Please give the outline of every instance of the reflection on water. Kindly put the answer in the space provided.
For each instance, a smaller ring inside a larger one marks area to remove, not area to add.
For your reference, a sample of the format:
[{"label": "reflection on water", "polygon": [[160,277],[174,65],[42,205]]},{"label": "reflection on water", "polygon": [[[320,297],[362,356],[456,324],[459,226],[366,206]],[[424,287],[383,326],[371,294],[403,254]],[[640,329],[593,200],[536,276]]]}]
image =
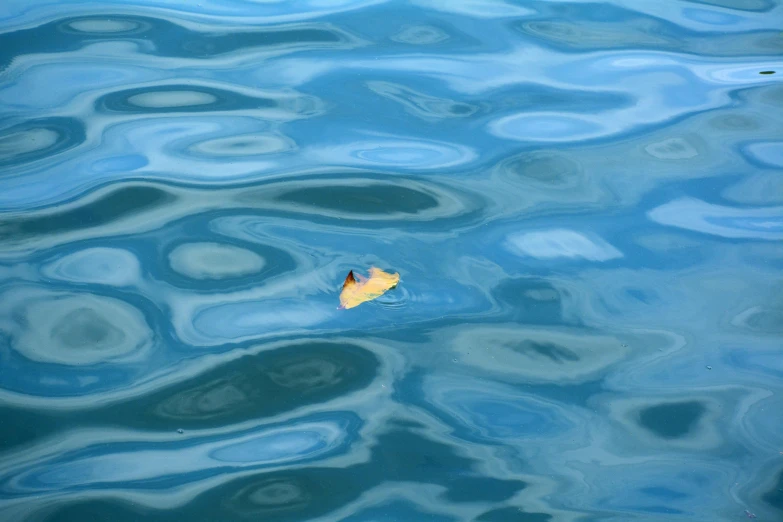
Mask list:
[{"label": "reflection on water", "polygon": [[84,142],[85,138],[84,124],[79,119],[62,117],[49,117],[45,118],[28,120],[0,129],[0,167],[16,166],[39,159],[48,157],[75,147]]},{"label": "reflection on water", "polygon": [[[27,522],[174,520],[553,522],[778,519],[783,516],[782,358],[783,122],[783,6],[776,0],[685,0],[665,3],[482,0],[289,2],[210,0],[198,2],[8,0],[0,11],[0,414],[0,520]],[[365,274],[371,265],[401,273],[401,284],[381,298],[349,311],[337,310],[339,287],[350,269]]]}]

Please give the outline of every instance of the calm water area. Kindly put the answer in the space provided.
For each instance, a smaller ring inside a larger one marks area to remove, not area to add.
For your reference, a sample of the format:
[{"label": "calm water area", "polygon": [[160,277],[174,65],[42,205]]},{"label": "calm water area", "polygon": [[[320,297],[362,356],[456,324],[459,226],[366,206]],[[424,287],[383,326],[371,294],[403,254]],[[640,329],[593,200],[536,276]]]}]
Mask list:
[{"label": "calm water area", "polygon": [[[0,0],[0,522],[421,522],[664,522],[783,521],[783,1],[773,0]],[[352,309],[338,309],[340,292],[348,271],[366,275],[372,266],[401,275],[396,289]]]}]

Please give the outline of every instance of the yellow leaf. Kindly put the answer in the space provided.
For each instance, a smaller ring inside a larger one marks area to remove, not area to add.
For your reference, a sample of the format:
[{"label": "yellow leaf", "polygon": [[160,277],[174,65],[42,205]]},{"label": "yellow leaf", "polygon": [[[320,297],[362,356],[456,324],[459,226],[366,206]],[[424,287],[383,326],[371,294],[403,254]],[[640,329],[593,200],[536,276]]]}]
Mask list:
[{"label": "yellow leaf", "polygon": [[391,274],[377,268],[373,267],[369,270],[370,278],[365,278],[359,275],[354,276],[353,271],[350,271],[344,283],[340,296],[340,309],[347,309],[355,307],[364,302],[378,298],[390,289],[394,288],[397,284],[400,277],[398,273]]}]

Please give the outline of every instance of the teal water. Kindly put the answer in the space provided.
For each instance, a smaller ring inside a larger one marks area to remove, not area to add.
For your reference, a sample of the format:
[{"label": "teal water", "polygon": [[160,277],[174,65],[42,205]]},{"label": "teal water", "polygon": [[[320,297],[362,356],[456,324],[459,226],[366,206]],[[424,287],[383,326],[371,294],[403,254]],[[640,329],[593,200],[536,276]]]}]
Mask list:
[{"label": "teal water", "polygon": [[[13,522],[434,521],[514,522],[783,520],[783,5],[773,0],[552,1],[212,0],[3,0],[0,14],[0,520]],[[365,275],[372,265],[401,274],[399,286],[374,302],[338,311],[340,286],[351,269]]]}]

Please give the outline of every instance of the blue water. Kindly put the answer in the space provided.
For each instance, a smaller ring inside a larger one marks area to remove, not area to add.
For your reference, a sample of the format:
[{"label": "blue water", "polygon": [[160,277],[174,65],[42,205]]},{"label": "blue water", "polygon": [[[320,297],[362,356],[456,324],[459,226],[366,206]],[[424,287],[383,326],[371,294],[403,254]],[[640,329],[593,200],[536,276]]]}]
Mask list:
[{"label": "blue water", "polygon": [[[2,0],[0,15],[0,520],[18,522],[112,521],[438,521],[518,522],[783,520],[783,4],[770,0],[633,1],[329,0],[290,2],[267,0]],[[337,310],[340,287],[350,269],[365,275],[372,265],[402,275],[397,289],[351,310]]]}]

